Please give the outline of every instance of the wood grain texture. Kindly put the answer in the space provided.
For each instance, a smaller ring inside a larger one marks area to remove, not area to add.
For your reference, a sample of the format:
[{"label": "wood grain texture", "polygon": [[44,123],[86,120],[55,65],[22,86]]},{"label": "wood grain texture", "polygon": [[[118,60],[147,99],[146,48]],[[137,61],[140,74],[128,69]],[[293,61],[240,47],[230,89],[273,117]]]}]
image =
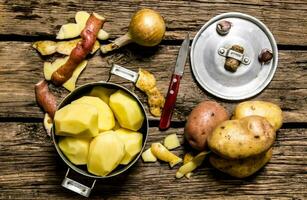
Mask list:
[{"label": "wood grain texture", "polygon": [[[0,117],[5,118],[15,118],[19,117],[26,118],[43,118],[43,113],[35,102],[34,89],[34,84],[43,78],[43,64],[44,60],[51,60],[56,58],[52,57],[42,58],[31,46],[30,42],[15,42],[0,42],[0,85]],[[157,79],[158,88],[162,90],[163,94],[166,94],[179,47],[161,45],[154,48],[143,48],[136,45],[129,45],[129,46],[111,54],[101,56],[99,51],[94,57],[90,59],[87,67],[78,80],[77,85],[81,85],[87,83],[95,81],[107,80],[110,68],[112,62],[119,64],[136,71],[141,67],[153,72]],[[307,74],[306,68],[307,64],[307,51],[280,51],[280,57],[278,69],[270,85],[260,94],[252,99],[258,99],[270,101],[280,105],[284,112],[285,116],[285,122],[307,122],[307,82],[306,78]],[[188,62],[180,86],[173,118],[174,121],[184,121],[192,109],[200,102],[206,99],[216,100],[223,104],[231,112],[237,102],[229,102],[217,99],[209,94],[198,86],[192,75]],[[145,95],[137,89],[130,83],[118,77],[113,76],[110,81],[125,85],[137,94],[147,107],[147,99]],[[56,88],[51,84],[51,91],[57,96],[59,102],[68,92],[63,88]],[[154,120],[159,120],[152,117],[148,114]]]},{"label": "wood grain texture", "polygon": [[147,7],[158,10],[164,16],[167,26],[166,40],[174,40],[184,38],[186,31],[190,32],[192,36],[210,19],[219,14],[227,12],[240,12],[252,15],[258,18],[267,25],[274,35],[279,44],[288,45],[307,45],[306,36],[307,38],[307,5],[305,0],[289,1],[279,0],[275,1],[259,0],[248,0],[243,2],[238,0],[233,0],[229,1],[223,0],[216,1],[210,0],[201,0],[185,1],[181,0],[173,1],[160,1],[156,0],[142,1],[139,0],[135,1],[124,0],[116,1],[86,1],[86,2],[74,0],[70,1],[49,1],[45,0],[41,1],[35,0],[28,1],[16,0],[0,0],[0,21],[1,25],[0,34],[9,35],[35,36],[48,35],[55,35],[62,24],[74,21],[74,16],[76,11],[85,10],[90,12],[94,11],[104,15],[108,21],[105,25],[105,29],[111,33],[112,37],[116,37],[123,34],[127,31],[130,18],[135,11],[140,8]]},{"label": "wood grain texture", "polygon": [[[220,198],[239,199],[302,199],[307,198],[307,133],[306,129],[281,129],[278,133],[271,161],[262,169],[251,177],[241,180],[232,178],[213,169],[207,161],[195,172],[190,180],[183,178],[178,180],[174,177],[179,165],[170,170],[168,164],[162,162],[150,163],[144,163],[140,160],[126,173],[114,178],[98,181],[90,199],[106,199],[110,198],[133,199],[155,198],[168,199],[216,199]],[[46,135],[41,123],[12,123],[0,123],[0,153],[1,165],[0,186],[1,190],[0,199],[81,199],[81,197],[64,189],[60,185],[67,168],[58,156],[50,140]],[[177,129],[172,128],[165,132],[161,132],[156,128],[150,128],[147,147],[153,142],[162,141],[167,134],[176,133],[183,145],[174,151],[178,155],[183,156],[184,152],[190,151],[189,147],[184,144],[182,127]],[[73,177],[89,185],[90,181],[73,173]]]}]

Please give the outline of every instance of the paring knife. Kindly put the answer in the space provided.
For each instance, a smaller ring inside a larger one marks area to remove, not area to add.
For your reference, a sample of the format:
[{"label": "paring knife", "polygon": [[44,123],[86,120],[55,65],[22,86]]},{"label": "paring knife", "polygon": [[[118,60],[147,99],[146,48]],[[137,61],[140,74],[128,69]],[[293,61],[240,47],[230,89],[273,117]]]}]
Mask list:
[{"label": "paring knife", "polygon": [[174,71],[172,75],[167,95],[165,103],[163,108],[162,113],[160,120],[159,128],[162,130],[169,128],[173,111],[175,104],[179,88],[180,82],[180,80],[182,76],[184,71],[184,67],[188,56],[189,50],[189,42],[190,44],[189,38],[189,34],[187,34],[180,48],[175,67]]}]

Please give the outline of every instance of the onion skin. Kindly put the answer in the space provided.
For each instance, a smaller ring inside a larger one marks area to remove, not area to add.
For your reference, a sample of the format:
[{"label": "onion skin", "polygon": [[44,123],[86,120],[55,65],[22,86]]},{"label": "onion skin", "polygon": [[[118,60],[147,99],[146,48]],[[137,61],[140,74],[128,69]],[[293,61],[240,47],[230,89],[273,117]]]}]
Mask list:
[{"label": "onion skin", "polygon": [[131,19],[128,31],[126,34],[118,38],[111,43],[106,45],[101,45],[101,50],[104,54],[117,49],[130,43],[134,42],[140,45],[149,47],[157,45],[161,42],[165,33],[165,23],[161,15],[155,11],[150,9],[141,9],[133,15],[132,19]]},{"label": "onion skin", "polygon": [[154,46],[158,44],[162,41],[165,31],[165,24],[163,19],[160,14],[150,9],[143,9],[139,11],[132,17],[129,27],[129,34],[134,42],[135,42],[140,45],[145,46]]}]

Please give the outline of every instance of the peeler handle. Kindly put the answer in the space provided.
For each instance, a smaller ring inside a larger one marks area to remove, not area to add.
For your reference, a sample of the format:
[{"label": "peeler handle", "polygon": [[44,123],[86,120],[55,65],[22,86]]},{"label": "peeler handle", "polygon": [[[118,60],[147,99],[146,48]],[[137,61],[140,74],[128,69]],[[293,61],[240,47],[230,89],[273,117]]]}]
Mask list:
[{"label": "peeler handle", "polygon": [[92,189],[94,188],[96,181],[96,179],[94,179],[91,187],[86,186],[76,181],[71,179],[72,178],[68,178],[68,174],[69,174],[70,169],[69,167],[64,178],[61,185],[65,188],[77,193],[85,197],[89,197],[90,194]]}]

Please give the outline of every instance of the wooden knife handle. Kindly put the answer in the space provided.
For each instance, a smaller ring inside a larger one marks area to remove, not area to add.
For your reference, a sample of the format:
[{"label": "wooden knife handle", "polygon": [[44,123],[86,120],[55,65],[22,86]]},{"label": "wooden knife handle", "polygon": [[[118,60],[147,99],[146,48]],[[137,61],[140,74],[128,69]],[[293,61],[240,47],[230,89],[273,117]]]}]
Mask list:
[{"label": "wooden knife handle", "polygon": [[163,108],[161,117],[159,127],[161,130],[164,130],[170,127],[170,124],[172,115],[176,100],[179,88],[181,76],[179,75],[173,74],[171,80],[168,91],[165,103]]}]

